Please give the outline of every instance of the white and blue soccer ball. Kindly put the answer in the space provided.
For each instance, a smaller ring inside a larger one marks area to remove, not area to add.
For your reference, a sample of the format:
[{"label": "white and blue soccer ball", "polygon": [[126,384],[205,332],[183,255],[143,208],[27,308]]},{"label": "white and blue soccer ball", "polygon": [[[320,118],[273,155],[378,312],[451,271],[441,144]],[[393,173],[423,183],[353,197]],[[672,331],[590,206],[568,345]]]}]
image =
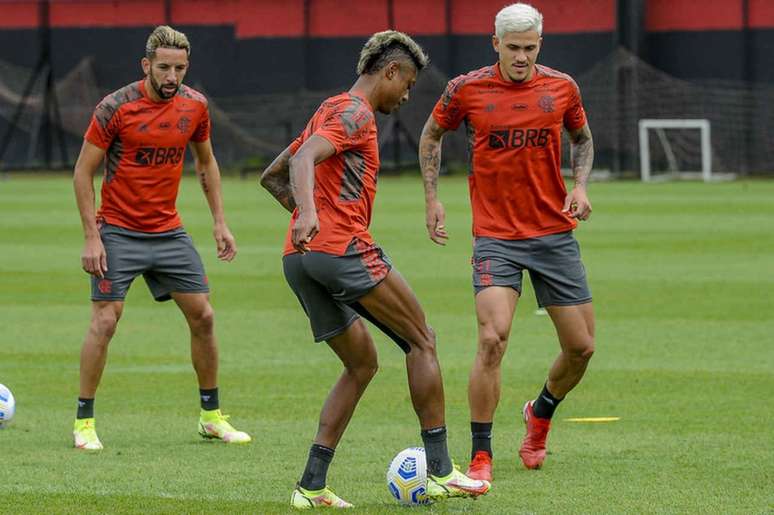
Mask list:
[{"label": "white and blue soccer ball", "polygon": [[411,447],[403,450],[396,455],[390,464],[386,474],[387,485],[393,497],[398,500],[401,504],[410,505],[428,504],[430,501],[426,495],[427,473],[426,457],[424,448],[418,447]]},{"label": "white and blue soccer ball", "polygon": [[0,429],[4,428],[11,420],[15,413],[15,400],[13,395],[9,389],[0,383]]}]

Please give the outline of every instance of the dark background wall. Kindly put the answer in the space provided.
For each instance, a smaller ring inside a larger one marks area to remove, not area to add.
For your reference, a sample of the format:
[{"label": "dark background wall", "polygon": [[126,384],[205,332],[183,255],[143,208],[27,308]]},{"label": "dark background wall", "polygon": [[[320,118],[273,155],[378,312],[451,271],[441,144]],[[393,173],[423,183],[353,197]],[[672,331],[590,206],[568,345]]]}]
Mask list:
[{"label": "dark background wall", "polygon": [[[279,130],[283,135],[271,144],[278,145],[301,128],[323,94],[349,85],[355,78],[354,66],[361,46],[370,34],[390,27],[412,34],[426,49],[436,70],[434,82],[425,82],[425,99],[413,102],[424,117],[449,77],[495,62],[496,56],[491,46],[494,16],[509,0],[48,0],[52,68],[55,78],[62,78],[87,56],[98,88],[104,94],[141,77],[140,63],[146,38],[153,26],[166,23],[187,33],[193,45],[188,82],[218,101],[238,130],[225,133],[221,148],[243,129],[263,141],[274,140]],[[598,162],[616,171],[637,169],[636,123],[641,117],[713,117],[713,129],[726,130],[729,135],[718,138],[725,169],[761,171],[774,159],[768,127],[774,124],[769,100],[774,94],[774,0],[532,0],[532,4],[544,14],[544,41],[539,61],[579,78],[598,147]],[[0,0],[0,63],[33,69],[41,52],[41,2],[34,0]],[[18,133],[9,152],[23,157],[26,140]],[[8,67],[0,67],[0,83],[9,83]],[[422,119],[408,120],[411,131],[421,130]],[[758,139],[738,142],[736,134],[752,134]],[[671,99],[661,93],[678,89],[682,91]],[[0,133],[4,133],[8,123],[0,115]],[[276,112],[270,112],[265,103],[277,103]],[[272,94],[292,97],[280,103]],[[742,149],[729,160],[729,150]],[[262,94],[261,101],[244,100]],[[76,137],[83,130],[69,128]],[[693,102],[688,107],[680,95]],[[637,67],[628,58],[636,57]]]},{"label": "dark background wall", "polygon": [[[50,12],[55,75],[66,74],[84,55],[93,55],[99,83],[107,88],[119,86],[139,76],[139,60],[150,27],[167,22],[189,34],[193,47],[191,78],[205,85],[210,93],[218,96],[287,91],[298,88],[317,90],[345,85],[353,76],[353,63],[365,37],[390,26],[414,34],[427,48],[435,64],[451,76],[495,60],[489,41],[495,13],[504,5],[502,0],[236,0],[52,0]],[[656,67],[678,77],[774,82],[771,56],[774,51],[774,2],[769,0],[645,0],[642,57]],[[580,73],[609,53],[617,44],[616,24],[620,2],[613,0],[537,0],[532,3],[544,13],[546,38],[541,61],[572,74]],[[37,1],[0,2],[0,60],[32,68],[37,60],[39,15]]]}]

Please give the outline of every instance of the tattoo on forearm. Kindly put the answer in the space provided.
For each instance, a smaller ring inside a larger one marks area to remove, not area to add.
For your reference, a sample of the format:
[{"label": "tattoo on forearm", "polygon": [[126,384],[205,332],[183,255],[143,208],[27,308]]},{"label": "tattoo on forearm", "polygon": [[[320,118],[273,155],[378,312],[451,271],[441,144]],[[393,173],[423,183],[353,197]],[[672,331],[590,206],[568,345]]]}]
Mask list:
[{"label": "tattoo on forearm", "polygon": [[276,158],[262,174],[260,180],[260,184],[286,209],[292,212],[296,206],[292,193],[288,166],[290,154],[286,149]]},{"label": "tattoo on forearm", "polygon": [[423,131],[420,141],[419,158],[426,195],[436,196],[437,192],[437,184],[440,171],[441,157],[441,139],[444,132],[439,128],[435,130],[428,124]]},{"label": "tattoo on forearm", "polygon": [[587,128],[574,138],[570,145],[571,165],[576,186],[586,187],[593,164],[594,153],[593,140],[590,132]]},{"label": "tattoo on forearm", "polygon": [[426,193],[437,194],[437,185],[440,168],[441,156],[441,146],[436,142],[427,142],[420,150],[420,165],[422,172]]},{"label": "tattoo on forearm", "polygon": [[289,211],[293,211],[295,208],[295,202],[292,195],[289,181],[285,180],[279,176],[271,176],[261,183],[279,203]]}]

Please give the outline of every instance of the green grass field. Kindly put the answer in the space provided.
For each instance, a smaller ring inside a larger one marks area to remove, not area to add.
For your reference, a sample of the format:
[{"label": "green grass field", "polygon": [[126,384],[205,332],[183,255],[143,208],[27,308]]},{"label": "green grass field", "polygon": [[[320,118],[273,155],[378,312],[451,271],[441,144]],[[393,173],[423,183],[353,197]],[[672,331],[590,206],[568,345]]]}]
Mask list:
[{"label": "green grass field", "polygon": [[[0,184],[0,382],[12,388],[18,403],[16,420],[0,434],[2,513],[283,513],[304,464],[322,402],[341,368],[330,349],[312,344],[306,318],[282,278],[280,256],[288,215],[252,182],[228,179],[223,183],[228,219],[240,247],[233,264],[217,263],[206,204],[193,179],[183,181],[179,208],[207,266],[221,350],[221,403],[236,425],[255,436],[251,446],[235,447],[201,441],[196,432],[198,400],[184,320],[172,303],[154,304],[141,278],[133,284],[96,402],[98,429],[106,450],[92,455],[70,448],[78,380],[78,354],[90,313],[88,283],[80,267],[82,234],[69,178],[13,176]],[[558,410],[544,470],[527,472],[517,460],[523,429],[517,412],[526,399],[537,394],[558,347],[548,317],[534,315],[533,293],[528,287],[518,311],[503,369],[504,385],[494,428],[495,480],[492,493],[479,501],[456,500],[417,510],[432,513],[771,513],[774,503],[774,182],[736,182],[720,184],[678,183],[647,185],[639,183],[594,183],[590,191],[595,215],[577,231],[594,296],[597,316],[597,351],[585,379]],[[464,467],[470,450],[466,380],[475,349],[475,325],[470,279],[470,222],[465,178],[455,177],[440,181],[452,239],[444,249],[426,239],[421,183],[415,178],[381,179],[372,232],[416,291],[438,336],[452,457]],[[385,468],[397,450],[422,443],[408,396],[402,353],[379,334],[380,370],[362,401],[330,467],[329,484],[363,513],[405,513],[391,498],[384,483]],[[604,424],[577,424],[566,418],[616,415],[621,421]]]}]

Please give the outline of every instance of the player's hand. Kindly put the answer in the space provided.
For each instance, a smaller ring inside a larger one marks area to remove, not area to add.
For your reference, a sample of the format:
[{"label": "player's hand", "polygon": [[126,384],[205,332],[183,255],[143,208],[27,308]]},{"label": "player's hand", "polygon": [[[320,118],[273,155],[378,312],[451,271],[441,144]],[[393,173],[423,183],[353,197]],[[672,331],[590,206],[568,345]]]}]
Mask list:
[{"label": "player's hand", "polygon": [[426,226],[430,239],[437,244],[441,245],[445,245],[448,239],[448,234],[445,227],[445,211],[443,205],[440,201],[435,200],[426,204]]},{"label": "player's hand", "polygon": [[234,237],[228,228],[225,224],[220,224],[215,226],[213,233],[217,248],[217,255],[218,259],[229,262],[233,260],[237,253],[237,248]]},{"label": "player's hand", "polygon": [[291,236],[293,247],[299,252],[303,254],[309,251],[308,245],[319,231],[319,222],[316,211],[313,209],[309,211],[300,212],[293,225]]},{"label": "player's hand", "polygon": [[566,197],[562,212],[573,218],[583,221],[587,220],[591,214],[592,208],[585,189],[576,187]]},{"label": "player's hand", "polygon": [[104,278],[104,274],[108,271],[106,252],[100,237],[98,236],[86,239],[81,257],[82,267],[84,271],[100,278]]}]

